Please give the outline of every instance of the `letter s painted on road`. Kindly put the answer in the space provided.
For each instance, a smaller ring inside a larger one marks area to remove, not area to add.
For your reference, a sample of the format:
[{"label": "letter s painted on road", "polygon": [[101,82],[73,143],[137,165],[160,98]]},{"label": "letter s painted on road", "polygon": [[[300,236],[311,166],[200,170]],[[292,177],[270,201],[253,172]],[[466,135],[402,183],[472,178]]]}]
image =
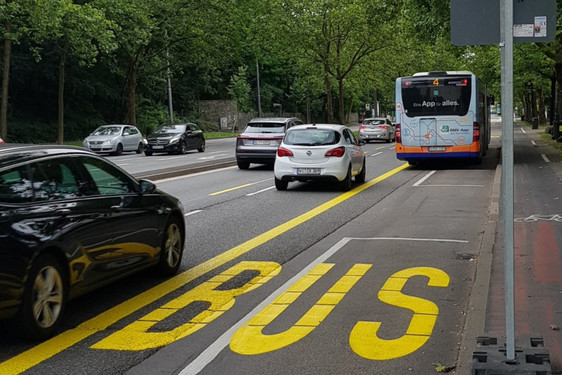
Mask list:
[{"label": "letter s painted on road", "polygon": [[377,336],[377,332],[382,322],[369,322],[361,321],[356,324],[350,335],[350,345],[354,352],[362,357],[373,360],[389,360],[405,356],[412,353],[422,347],[430,337],[437,318],[439,309],[433,302],[421,298],[406,295],[401,292],[407,281],[414,276],[425,276],[429,278],[427,286],[438,287],[447,287],[449,283],[449,276],[441,270],[429,267],[414,267],[397,272],[389,278],[378,293],[379,299],[387,304],[412,310],[414,314],[405,335],[399,338],[391,340],[382,339]]}]

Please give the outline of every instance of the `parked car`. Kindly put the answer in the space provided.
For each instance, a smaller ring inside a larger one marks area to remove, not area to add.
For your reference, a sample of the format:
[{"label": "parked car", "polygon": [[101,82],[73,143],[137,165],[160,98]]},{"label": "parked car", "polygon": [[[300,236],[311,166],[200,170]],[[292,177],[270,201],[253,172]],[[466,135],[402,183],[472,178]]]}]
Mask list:
[{"label": "parked car", "polygon": [[173,154],[183,154],[190,150],[196,149],[200,152],[205,152],[205,140],[203,132],[196,124],[190,123],[184,124],[171,124],[161,126],[146,138],[147,142],[145,150],[145,155],[150,157],[153,153],[162,152]]},{"label": "parked car", "polygon": [[99,153],[110,153],[114,155],[120,155],[126,151],[134,151],[139,154],[143,152],[144,146],[143,137],[140,131],[135,126],[115,124],[113,125],[104,125],[99,127],[87,137],[83,140],[83,146],[91,151]]},{"label": "parked car", "polygon": [[146,268],[151,268],[158,274],[171,275],[177,272],[181,262],[185,241],[185,227],[183,207],[178,199],[158,190],[153,182],[145,180],[137,180],[104,158],[81,148],[69,146],[25,145],[6,144],[0,148],[0,319],[15,319],[15,326],[28,338],[43,339],[55,334],[61,323],[68,300],[96,288]]},{"label": "parked car", "polygon": [[360,140],[367,143],[372,140],[385,140],[386,142],[390,142],[395,140],[395,125],[387,118],[368,118],[363,121],[361,126],[359,127],[358,136]]},{"label": "parked car", "polygon": [[301,120],[295,117],[285,118],[280,117],[278,118],[255,118],[250,121],[242,133],[238,135],[235,149],[237,164],[240,169],[248,169],[251,163],[268,164],[274,164],[277,150],[286,131],[293,126],[304,124]]},{"label": "parked car", "polygon": [[356,182],[361,183],[365,182],[366,172],[365,166],[366,159],[360,143],[349,128],[343,125],[315,124],[296,126],[288,130],[277,152],[274,167],[274,175],[275,185],[278,190],[286,190],[290,181],[308,181],[319,180],[338,184],[342,191],[351,190],[351,180],[353,175]]}]

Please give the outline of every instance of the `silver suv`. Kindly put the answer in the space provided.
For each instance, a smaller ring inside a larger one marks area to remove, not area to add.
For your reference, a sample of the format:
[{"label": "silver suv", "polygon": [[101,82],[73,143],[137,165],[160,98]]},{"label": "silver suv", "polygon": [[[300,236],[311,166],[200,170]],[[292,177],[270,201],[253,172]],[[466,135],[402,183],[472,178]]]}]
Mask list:
[{"label": "silver suv", "polygon": [[238,135],[236,145],[236,153],[237,164],[240,169],[248,169],[251,163],[266,164],[274,165],[277,150],[285,134],[286,130],[294,126],[304,124],[301,120],[295,117],[285,118],[279,117],[277,118],[255,118],[250,121],[242,133]]}]

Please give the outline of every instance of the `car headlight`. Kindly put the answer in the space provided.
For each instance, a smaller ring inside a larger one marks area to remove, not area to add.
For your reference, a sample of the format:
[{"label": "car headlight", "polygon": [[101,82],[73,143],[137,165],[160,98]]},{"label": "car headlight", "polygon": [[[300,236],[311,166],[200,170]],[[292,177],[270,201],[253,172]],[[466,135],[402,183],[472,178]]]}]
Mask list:
[{"label": "car headlight", "polygon": [[176,136],[178,137],[173,137],[170,141],[169,143],[171,144],[175,144],[176,143],[180,140],[181,136]]}]

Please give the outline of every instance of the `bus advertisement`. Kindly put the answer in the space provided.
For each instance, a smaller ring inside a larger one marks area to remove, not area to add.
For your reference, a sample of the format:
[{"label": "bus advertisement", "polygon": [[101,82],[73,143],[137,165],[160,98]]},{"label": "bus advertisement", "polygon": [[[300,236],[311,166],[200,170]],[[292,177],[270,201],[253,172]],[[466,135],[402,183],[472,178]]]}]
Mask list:
[{"label": "bus advertisement", "polygon": [[427,159],[446,158],[469,159],[479,164],[488,149],[491,135],[490,126],[490,114],[486,86],[470,71],[444,71],[442,72],[431,72],[417,73],[409,77],[400,77],[396,79],[396,154],[398,159],[407,161],[414,166]]}]

